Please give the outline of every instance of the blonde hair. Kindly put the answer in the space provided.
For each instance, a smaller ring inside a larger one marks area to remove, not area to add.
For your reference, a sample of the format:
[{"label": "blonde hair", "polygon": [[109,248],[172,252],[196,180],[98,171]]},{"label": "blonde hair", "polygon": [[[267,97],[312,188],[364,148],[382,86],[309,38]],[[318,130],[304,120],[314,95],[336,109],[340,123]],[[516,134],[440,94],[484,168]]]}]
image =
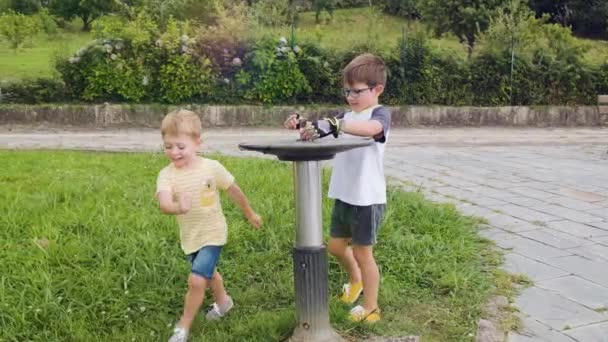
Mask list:
[{"label": "blonde hair", "polygon": [[185,134],[193,138],[200,138],[202,129],[201,126],[201,122],[199,116],[193,111],[183,109],[179,109],[170,112],[163,118],[161,125],[161,133],[163,138],[168,135],[173,136],[181,134]]},{"label": "blonde hair", "polygon": [[356,83],[364,83],[371,87],[379,85],[386,86],[386,67],[384,62],[381,58],[371,54],[365,53],[354,58],[343,70],[343,82],[347,85],[352,85]]}]

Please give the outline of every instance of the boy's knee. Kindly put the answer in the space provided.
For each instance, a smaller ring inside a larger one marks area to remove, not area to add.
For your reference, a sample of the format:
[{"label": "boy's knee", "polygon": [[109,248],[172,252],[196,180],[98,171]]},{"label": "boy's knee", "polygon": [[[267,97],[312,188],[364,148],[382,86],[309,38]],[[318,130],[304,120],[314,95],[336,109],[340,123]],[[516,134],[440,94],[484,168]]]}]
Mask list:
[{"label": "boy's knee", "polygon": [[346,250],[348,247],[348,243],[347,241],[343,241],[343,239],[335,239],[333,238],[329,240],[327,250],[328,248],[328,252],[334,256],[341,256],[345,254]]},{"label": "boy's knee", "polygon": [[190,289],[197,291],[203,291],[207,288],[208,281],[207,279],[199,275],[192,273],[189,278],[188,284]]},{"label": "boy's knee", "polygon": [[375,261],[373,254],[373,247],[371,246],[366,246],[354,245],[353,248],[353,253],[355,258],[359,263],[364,262]]},{"label": "boy's knee", "polygon": [[211,281],[214,282],[222,282],[223,278],[222,277],[219,273],[220,272],[215,271],[212,276],[212,277]]}]

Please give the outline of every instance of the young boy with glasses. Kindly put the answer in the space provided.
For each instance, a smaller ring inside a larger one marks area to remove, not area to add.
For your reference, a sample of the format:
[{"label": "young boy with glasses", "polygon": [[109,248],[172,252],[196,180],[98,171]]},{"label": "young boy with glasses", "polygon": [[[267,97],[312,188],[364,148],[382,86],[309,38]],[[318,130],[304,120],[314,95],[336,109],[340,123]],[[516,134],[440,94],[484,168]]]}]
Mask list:
[{"label": "young boy with glasses", "polygon": [[387,109],[379,104],[379,97],[385,89],[386,81],[386,68],[384,62],[379,57],[369,54],[356,56],[343,70],[344,94],[351,110],[331,118],[310,121],[302,118],[297,114],[290,115],[285,122],[285,127],[292,130],[299,129],[301,140],[312,140],[330,135],[338,138],[340,134],[373,138],[375,143],[367,147],[355,149],[337,154],[334,160],[328,197],[335,200],[332,215],[328,251],[336,257],[349,276],[349,282],[344,285],[340,300],[349,304],[354,304],[364,289],[362,305],[355,306],[350,312],[351,321],[374,323],[380,319],[380,310],[378,306],[378,295],[380,279],[379,271],[373,253],[373,247],[377,241],[377,234],[383,218],[386,202],[386,187],[383,162],[384,152],[390,129],[391,115]]}]

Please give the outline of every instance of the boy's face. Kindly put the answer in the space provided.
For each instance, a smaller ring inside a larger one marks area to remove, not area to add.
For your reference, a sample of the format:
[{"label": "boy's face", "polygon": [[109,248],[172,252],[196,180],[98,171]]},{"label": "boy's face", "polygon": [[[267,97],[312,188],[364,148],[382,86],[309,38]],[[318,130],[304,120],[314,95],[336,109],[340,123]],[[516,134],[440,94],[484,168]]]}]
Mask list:
[{"label": "boy's face", "polygon": [[163,139],[165,155],[171,160],[175,167],[180,168],[191,165],[195,158],[201,144],[200,138],[194,138],[185,134],[179,134],[177,135],[166,135]]},{"label": "boy's face", "polygon": [[360,112],[370,107],[378,104],[378,98],[383,91],[385,86],[379,85],[372,87],[368,86],[366,83],[356,82],[356,83],[344,86],[344,95],[352,110],[356,112]]}]

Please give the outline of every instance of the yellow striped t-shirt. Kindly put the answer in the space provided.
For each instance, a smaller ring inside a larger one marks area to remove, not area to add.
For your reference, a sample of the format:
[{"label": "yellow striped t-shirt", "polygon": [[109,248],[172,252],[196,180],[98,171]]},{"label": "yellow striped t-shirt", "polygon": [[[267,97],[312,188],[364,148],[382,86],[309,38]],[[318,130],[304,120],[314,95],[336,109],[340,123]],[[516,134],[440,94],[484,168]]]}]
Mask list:
[{"label": "yellow striped t-shirt", "polygon": [[192,192],[192,206],[188,213],[181,215],[176,215],[180,230],[181,247],[186,254],[192,253],[207,245],[224,245],[227,240],[227,223],[220,204],[219,190],[225,190],[233,184],[235,178],[217,161],[199,157],[195,165],[188,169],[180,169],[171,164],[160,171],[157,181],[157,193],[164,191],[170,192],[176,201],[177,194],[183,192]]}]

